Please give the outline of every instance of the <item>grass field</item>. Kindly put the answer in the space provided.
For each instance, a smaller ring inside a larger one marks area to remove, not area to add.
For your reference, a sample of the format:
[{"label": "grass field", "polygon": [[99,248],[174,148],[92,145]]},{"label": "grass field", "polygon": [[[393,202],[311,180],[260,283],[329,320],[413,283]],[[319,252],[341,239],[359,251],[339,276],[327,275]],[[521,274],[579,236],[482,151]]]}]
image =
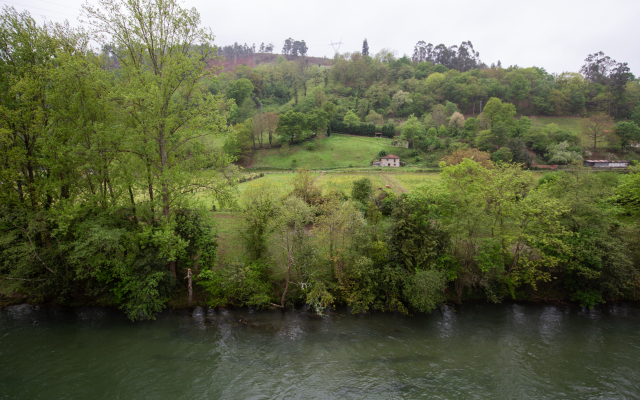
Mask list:
[{"label": "grass field", "polygon": [[240,212],[217,212],[212,214],[214,222],[214,228],[218,235],[218,265],[222,265],[227,262],[242,258],[244,254],[244,251],[240,234],[242,223],[242,218]]},{"label": "grass field", "polygon": [[439,173],[416,173],[404,174],[401,173],[397,174],[393,174],[392,176],[403,188],[410,192],[415,186],[431,181],[437,181],[441,179]]},{"label": "grass field", "polygon": [[539,116],[535,117],[531,117],[534,127],[541,126],[545,126],[553,123],[558,125],[561,129],[565,130],[569,130],[579,134],[581,131],[580,122],[582,118],[578,117],[546,117]]},{"label": "grass field", "polygon": [[[239,184],[238,188],[241,195],[248,187],[261,185],[266,184],[273,186],[280,189],[284,192],[289,192],[293,190],[293,181],[296,175],[295,173],[268,173],[263,177],[259,178]],[[315,177],[317,174],[312,175]]]},{"label": "grass field", "polygon": [[381,178],[379,173],[360,173],[356,174],[334,173],[325,173],[315,181],[317,187],[321,188],[323,194],[327,194],[333,192],[341,192],[350,195],[353,182],[364,177],[370,178],[374,189],[384,186],[384,182]]},{"label": "grass field", "polygon": [[312,169],[327,169],[370,166],[372,160],[376,159],[380,151],[384,150],[389,154],[399,155],[403,159],[409,159],[412,150],[401,148],[397,148],[391,145],[392,140],[385,138],[376,138],[341,135],[335,134],[327,138],[319,138],[312,141],[315,145],[315,150],[306,150],[307,142],[300,145],[288,146],[275,149],[264,149],[256,151],[249,168],[262,168],[287,169],[308,166]]}]

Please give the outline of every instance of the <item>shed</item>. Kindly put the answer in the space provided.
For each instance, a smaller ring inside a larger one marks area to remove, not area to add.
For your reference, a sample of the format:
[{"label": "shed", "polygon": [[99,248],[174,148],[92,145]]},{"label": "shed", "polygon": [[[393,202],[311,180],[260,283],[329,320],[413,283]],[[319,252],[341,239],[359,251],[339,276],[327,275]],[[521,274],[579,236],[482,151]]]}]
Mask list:
[{"label": "shed", "polygon": [[629,162],[625,160],[584,160],[584,166],[588,167],[599,168],[628,168]]},{"label": "shed", "polygon": [[381,157],[381,165],[383,166],[398,167],[400,166],[400,157],[391,154],[386,156]]},{"label": "shed", "polygon": [[374,133],[374,134],[376,138],[380,138],[382,137],[382,133],[378,132]]}]

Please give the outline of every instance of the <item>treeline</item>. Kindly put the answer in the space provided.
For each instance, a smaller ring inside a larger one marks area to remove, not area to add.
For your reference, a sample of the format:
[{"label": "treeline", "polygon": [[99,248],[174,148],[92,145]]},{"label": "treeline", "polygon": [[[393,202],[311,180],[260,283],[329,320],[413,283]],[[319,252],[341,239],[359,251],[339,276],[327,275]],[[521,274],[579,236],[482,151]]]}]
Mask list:
[{"label": "treeline", "polygon": [[638,217],[640,174],[592,173],[577,166],[570,172],[549,174],[538,180],[519,165],[476,161],[466,158],[445,166],[438,181],[429,181],[411,192],[398,197],[391,191],[375,190],[367,177],[355,181],[350,193],[335,192],[322,195],[310,171],[301,169],[293,182],[293,192],[284,193],[268,184],[251,185],[242,195],[243,223],[241,234],[247,256],[227,264],[223,268],[201,273],[199,282],[210,306],[282,306],[306,304],[312,312],[322,314],[327,306],[348,305],[356,313],[372,310],[415,311],[428,312],[443,302],[478,298],[497,303],[506,299],[572,301],[588,308],[612,300],[637,300],[640,296],[638,223],[621,224],[621,218]]},{"label": "treeline", "polygon": [[[210,33],[196,24],[200,17],[194,9],[182,9],[174,0],[158,3],[105,1],[99,9],[86,4],[82,12],[95,31],[96,37],[60,24],[38,25],[30,15],[5,6],[0,17],[0,296],[26,296],[31,301],[56,301],[67,304],[86,303],[87,299],[120,306],[131,319],[151,317],[162,309],[174,291],[183,286],[187,268],[206,269],[215,264],[217,247],[207,210],[200,202],[234,203],[238,176],[231,156],[206,144],[213,136],[228,131],[225,98],[209,93],[207,81],[215,78],[206,61],[216,56]],[[113,58],[97,55],[87,46],[92,40],[114,49]],[[105,43],[105,37],[113,38],[116,43]]]},{"label": "treeline", "polygon": [[[223,74],[212,91],[216,93],[223,92],[236,99],[237,108],[230,123],[239,123],[266,111],[283,115],[290,111],[306,114],[327,107],[333,108],[329,121],[331,132],[370,136],[374,128],[394,124],[396,134],[401,133],[418,150],[428,153],[438,150],[451,153],[465,146],[496,154],[493,159],[521,162],[566,164],[585,156],[638,158],[631,145],[640,140],[640,83],[629,71],[627,64],[613,60],[602,53],[589,54],[580,73],[567,72],[555,76],[538,67],[526,68],[493,66],[489,68],[482,62],[470,42],[464,42],[459,46],[431,46],[419,41],[413,59],[406,57],[396,58],[394,52],[384,49],[372,57],[358,53],[336,55],[330,69],[308,63],[304,60],[288,61],[283,58],[273,64],[245,67]],[[534,126],[532,117],[539,116],[581,116],[584,120],[579,130],[562,129],[556,125]],[[236,82],[245,82],[247,96],[239,98],[233,94]],[[314,135],[310,129],[300,126],[309,138]],[[368,43],[363,43],[363,51],[368,53]],[[398,119],[408,120],[399,128]],[[497,118],[495,109],[502,110]]]}]

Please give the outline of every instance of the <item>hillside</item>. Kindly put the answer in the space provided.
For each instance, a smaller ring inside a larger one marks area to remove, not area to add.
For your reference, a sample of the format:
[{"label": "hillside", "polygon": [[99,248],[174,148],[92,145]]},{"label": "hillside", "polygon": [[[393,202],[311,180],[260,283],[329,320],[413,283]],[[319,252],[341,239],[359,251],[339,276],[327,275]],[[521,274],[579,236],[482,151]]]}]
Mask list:
[{"label": "hillside", "polygon": [[[254,152],[252,160],[247,167],[251,169],[287,169],[307,166],[312,169],[327,169],[357,167],[369,167],[374,159],[379,158],[378,154],[383,150],[390,154],[398,155],[404,160],[408,160],[413,151],[408,149],[395,147],[391,145],[392,140],[385,138],[373,138],[334,134],[327,138],[318,138],[298,145],[269,149],[261,149]],[[315,147],[310,151],[308,146]]]},{"label": "hillside", "polygon": [[[235,59],[225,57],[223,61],[215,60],[210,60],[208,64],[212,67],[216,65],[223,67],[223,71],[231,71],[241,66],[246,65],[253,68],[261,64],[275,63],[280,55],[279,54],[259,53],[255,53],[250,55],[236,57]],[[310,65],[314,65],[331,66],[332,59],[321,57],[298,57],[294,60],[307,60]]]}]

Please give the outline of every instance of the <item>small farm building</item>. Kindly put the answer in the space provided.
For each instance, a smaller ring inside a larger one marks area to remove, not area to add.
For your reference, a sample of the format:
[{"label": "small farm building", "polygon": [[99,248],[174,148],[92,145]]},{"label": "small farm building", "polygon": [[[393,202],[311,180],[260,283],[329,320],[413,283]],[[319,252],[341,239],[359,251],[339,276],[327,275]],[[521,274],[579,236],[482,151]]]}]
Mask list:
[{"label": "small farm building", "polygon": [[381,157],[381,165],[383,166],[398,167],[400,166],[400,157],[391,154],[386,156]]},{"label": "small farm building", "polygon": [[602,168],[628,168],[629,162],[625,160],[585,160],[583,164],[587,167]]}]

